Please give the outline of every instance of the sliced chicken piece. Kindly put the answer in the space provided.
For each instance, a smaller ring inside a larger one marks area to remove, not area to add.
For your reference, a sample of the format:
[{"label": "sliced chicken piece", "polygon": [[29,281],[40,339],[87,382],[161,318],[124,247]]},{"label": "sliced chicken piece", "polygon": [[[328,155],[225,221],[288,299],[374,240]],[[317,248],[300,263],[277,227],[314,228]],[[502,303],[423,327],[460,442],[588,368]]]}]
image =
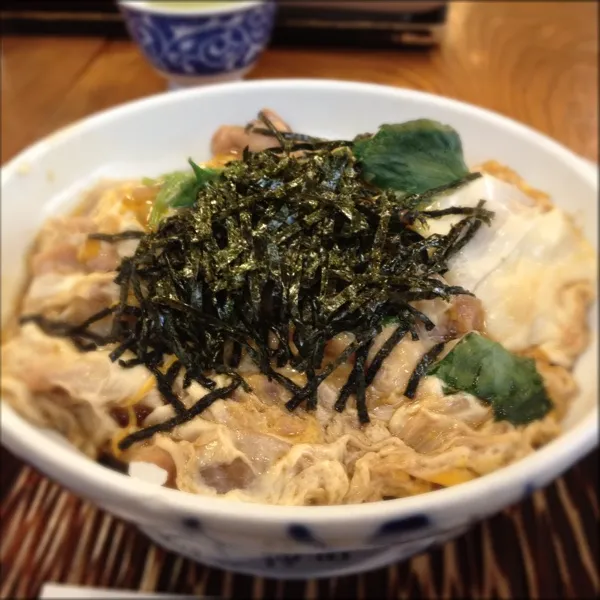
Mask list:
[{"label": "sliced chicken piece", "polygon": [[480,415],[482,421],[488,420],[491,412],[477,406],[472,410],[470,405],[462,406],[462,402],[458,401],[458,408],[452,415],[427,409],[417,404],[405,403],[394,413],[389,425],[391,433],[397,437],[420,454],[427,454],[441,451],[455,438],[460,435],[467,436],[473,433],[473,428],[462,420],[464,418],[468,419],[473,413],[472,422]]},{"label": "sliced chicken piece", "polygon": [[485,313],[483,305],[478,298],[464,294],[451,297],[450,301],[445,301],[439,298],[433,300],[419,301],[411,303],[415,308],[425,314],[435,324],[435,328],[429,332],[422,333],[436,341],[442,341],[458,337],[471,331],[485,332]]},{"label": "sliced chicken piece", "polygon": [[50,219],[45,223],[38,235],[31,259],[32,276],[42,275],[49,273],[71,273],[81,271],[83,267],[78,257],[79,250],[85,243],[89,234],[96,231],[96,225],[90,217],[82,216],[62,217]]},{"label": "sliced chicken piece", "polygon": [[391,498],[397,498],[424,493],[432,490],[432,485],[416,477],[410,475],[406,469],[408,465],[414,464],[416,452],[398,441],[394,444],[390,444],[378,451],[368,452],[359,457],[354,466],[348,493],[344,499],[345,503],[358,503],[376,501]]},{"label": "sliced chicken piece", "polygon": [[[415,368],[423,356],[436,343],[427,336],[422,336],[419,340],[413,341],[408,333],[394,348],[382,364],[371,386],[367,387],[367,403],[370,408],[385,402],[394,402],[402,395]],[[369,352],[366,363],[368,367],[374,359],[377,353],[396,329],[397,325],[390,325],[383,330],[375,340]]]},{"label": "sliced chicken piece", "polygon": [[[35,277],[31,283],[23,302],[23,314],[41,314],[50,319],[71,323],[75,325],[82,322],[95,313],[117,302],[119,294],[119,288],[114,282],[115,272],[107,273],[92,273],[88,274],[78,273],[65,274],[55,273],[48,273]],[[94,331],[100,333],[99,329],[95,326]],[[109,325],[105,322],[104,329]]]},{"label": "sliced chicken piece", "polygon": [[288,452],[293,443],[280,439],[273,435],[263,434],[258,434],[251,431],[236,430],[232,437],[236,448],[242,452],[249,460],[254,471],[259,474],[263,473],[273,464]]},{"label": "sliced chicken piece", "polygon": [[[273,147],[279,146],[279,142],[273,137],[254,132],[250,128],[233,125],[225,125],[218,128],[214,134],[211,141],[211,150],[214,155],[234,155],[238,156],[242,154],[244,148],[248,147],[251,152],[258,152]],[[268,109],[264,109],[263,112],[279,131],[286,132],[291,131],[290,127],[274,112]],[[265,128],[263,121],[255,120],[251,122],[250,126]]]},{"label": "sliced chicken piece", "polygon": [[362,502],[422,493],[434,488],[430,485],[447,486],[459,484],[495,470],[534,452],[536,448],[558,435],[559,428],[555,420],[549,417],[518,429],[506,423],[500,423],[489,419],[476,431],[460,421],[438,413],[406,405],[397,412],[390,427],[393,436],[374,446],[370,452],[360,454],[354,465],[351,488],[344,502]]},{"label": "sliced chicken piece", "polygon": [[[323,362],[323,366],[324,366],[333,361],[356,339],[353,334],[345,332],[337,335],[327,342],[325,346],[325,350]],[[350,362],[353,362],[354,356],[350,357]]]},{"label": "sliced chicken piece", "polygon": [[272,437],[286,443],[314,443],[322,440],[322,435],[314,414],[301,409],[291,412],[285,408],[285,402],[290,398],[291,394],[276,382],[268,380],[266,376],[257,374],[246,378],[247,382],[252,388],[252,392],[248,393],[238,388],[234,394],[235,402],[226,400],[216,402],[206,411],[207,417],[216,422],[225,425],[234,432],[238,431]]},{"label": "sliced chicken piece", "polygon": [[83,453],[95,459],[100,449],[105,446],[117,429],[116,423],[103,411],[97,410],[86,402],[76,402],[63,390],[57,389],[40,393],[33,393],[22,379],[7,372],[3,368],[0,386],[3,401],[7,403],[20,415],[38,427],[49,430],[48,435],[59,434]]},{"label": "sliced chicken piece", "polygon": [[263,473],[289,450],[290,444],[268,435],[262,435],[243,430],[238,430],[219,424],[206,421],[200,417],[176,429],[171,436],[159,435],[154,438],[154,443],[169,454],[176,467],[178,488],[196,492],[225,493],[231,490],[245,488],[249,486],[255,478]]},{"label": "sliced chicken piece", "polygon": [[296,444],[260,478],[255,482],[249,491],[257,500],[270,503],[289,505],[315,505],[338,504],[342,502],[349,488],[348,476],[342,463],[346,450],[348,435],[331,444]]},{"label": "sliced chicken piece", "polygon": [[476,296],[462,295],[454,296],[450,305],[446,313],[446,319],[442,326],[445,331],[445,335],[452,338],[459,337],[469,332],[474,331],[483,332],[485,329],[485,314],[483,306],[480,300]]},{"label": "sliced chicken piece", "polygon": [[237,457],[231,462],[227,464],[217,464],[208,466],[200,470],[200,476],[206,484],[216,490],[218,494],[223,494],[235,489],[243,489],[248,487],[255,477],[252,469],[247,463]]},{"label": "sliced chicken piece", "polygon": [[115,270],[123,257],[132,255],[139,241],[134,239],[122,241],[115,244],[89,239],[89,234],[102,233],[112,234],[130,230],[142,232],[153,200],[158,190],[158,186],[143,186],[138,182],[127,182],[117,185],[113,182],[112,187],[104,182],[87,194],[97,200],[93,203],[84,200],[86,207],[73,215],[48,219],[38,234],[31,258],[32,276],[50,273],[102,272]]},{"label": "sliced chicken piece", "polygon": [[138,221],[134,219],[129,222],[124,218],[117,225],[105,226],[107,219],[100,219],[98,223],[90,217],[63,217],[47,223],[39,236],[31,258],[31,270],[33,276],[55,273],[100,272],[114,271],[123,257],[133,255],[139,240],[126,240],[115,244],[88,238],[91,233],[116,233],[127,230],[141,230]]},{"label": "sliced chicken piece", "polygon": [[[270,109],[263,109],[261,112],[274,126],[278,131],[286,132],[290,132],[292,130],[287,123],[274,111]],[[260,119],[256,119],[252,121],[252,125],[263,128],[264,124]]]},{"label": "sliced chicken piece", "polygon": [[453,394],[444,394],[444,384],[436,377],[426,376],[421,380],[416,397],[410,406],[438,414],[445,415],[476,429],[492,417],[492,412],[490,407],[471,394],[460,392]]},{"label": "sliced chicken piece", "polygon": [[[394,404],[403,393],[414,368],[422,357],[433,344],[443,340],[456,337],[473,330],[481,331],[484,326],[484,315],[482,305],[476,298],[466,295],[454,296],[450,302],[440,300],[414,302],[414,306],[429,317],[437,327],[428,333],[422,326],[420,330],[420,340],[416,342],[407,334],[384,361],[372,385],[367,390],[367,398],[369,409],[382,408],[389,403]],[[339,393],[349,376],[354,362],[354,355],[348,362],[340,366],[319,388],[319,403],[331,412]],[[330,341],[326,348],[324,365],[333,360],[353,341],[354,336],[350,334],[340,334]],[[366,366],[370,365],[378,352],[396,329],[398,325],[388,325],[375,339],[367,357]]]},{"label": "sliced chicken piece", "polygon": [[[2,374],[25,381],[30,391],[34,393],[52,392],[58,389],[67,393],[74,403],[87,402],[100,411],[135,396],[151,376],[145,367],[141,366],[125,369],[109,360],[109,350],[99,350],[92,352],[81,353],[66,339],[47,336],[35,324],[27,324],[22,327],[19,335],[12,339],[2,347]],[[155,396],[159,393],[153,387],[148,390],[147,396]]]}]

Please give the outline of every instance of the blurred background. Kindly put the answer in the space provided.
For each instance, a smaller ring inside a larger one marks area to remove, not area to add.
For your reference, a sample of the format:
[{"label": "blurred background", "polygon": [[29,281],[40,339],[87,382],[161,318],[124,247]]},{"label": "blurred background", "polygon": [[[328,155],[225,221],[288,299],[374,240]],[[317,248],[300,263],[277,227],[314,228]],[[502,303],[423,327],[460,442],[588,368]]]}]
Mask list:
[{"label": "blurred background", "polygon": [[[371,47],[428,46],[438,41],[447,14],[447,1],[420,1],[404,2],[395,0],[321,1],[275,0],[279,9],[272,41],[272,45],[299,46],[328,46]],[[127,37],[127,30],[114,0],[4,0],[2,9],[4,33],[12,34],[100,35],[118,39]],[[186,4],[192,9],[196,5],[235,4],[232,0],[204,3],[187,0]],[[162,6],[167,6],[169,2],[157,2]]]},{"label": "blurred background", "polygon": [[[551,136],[590,159],[597,161],[598,97],[598,2],[551,2],[489,1],[445,2],[277,0],[273,31],[263,18],[261,40],[248,65],[239,70],[234,63],[221,67],[237,78],[323,77],[371,82],[424,90],[480,105],[525,122]],[[152,33],[130,23],[129,31],[115,0],[3,0],[2,5],[2,162],[42,135],[94,111],[165,90],[169,74],[160,69],[160,47]],[[248,3],[223,0],[209,3],[221,7]],[[150,2],[127,2],[131,6],[145,6]],[[181,45],[181,59],[191,46]],[[131,43],[131,31],[139,37],[137,43]],[[182,65],[193,71],[197,65]]]}]

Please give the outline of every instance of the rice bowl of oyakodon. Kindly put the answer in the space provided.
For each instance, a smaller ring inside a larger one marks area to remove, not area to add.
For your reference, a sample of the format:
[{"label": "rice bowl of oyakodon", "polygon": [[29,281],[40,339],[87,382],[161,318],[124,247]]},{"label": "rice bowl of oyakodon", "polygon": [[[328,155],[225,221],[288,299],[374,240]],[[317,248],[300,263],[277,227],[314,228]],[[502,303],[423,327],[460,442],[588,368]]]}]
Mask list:
[{"label": "rice bowl of oyakodon", "polygon": [[158,543],[207,564],[274,577],[315,577],[375,568],[409,556],[446,539],[551,481],[597,444],[597,233],[597,174],[582,159],[530,129],[487,111],[427,94],[370,85],[326,81],[292,80],[222,85],[146,99],[88,118],[38,143],[2,169],[2,443],[53,478],[112,513],[133,522]]}]

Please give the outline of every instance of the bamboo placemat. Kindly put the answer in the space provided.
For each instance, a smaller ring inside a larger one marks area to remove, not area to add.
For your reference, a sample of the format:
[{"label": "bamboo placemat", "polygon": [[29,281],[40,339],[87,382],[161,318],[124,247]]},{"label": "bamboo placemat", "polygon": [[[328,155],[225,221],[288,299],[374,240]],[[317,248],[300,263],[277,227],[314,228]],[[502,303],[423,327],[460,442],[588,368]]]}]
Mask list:
[{"label": "bamboo placemat", "polygon": [[205,567],[157,547],[133,526],[113,517],[77,497],[2,450],[2,496],[0,534],[0,598],[36,598],[44,581],[99,587],[213,596],[224,598],[340,599],[345,598],[595,598],[600,591],[598,568],[598,451],[594,452],[554,484],[521,503],[478,525],[460,538],[406,562],[361,575],[324,580],[284,582],[239,575]]}]

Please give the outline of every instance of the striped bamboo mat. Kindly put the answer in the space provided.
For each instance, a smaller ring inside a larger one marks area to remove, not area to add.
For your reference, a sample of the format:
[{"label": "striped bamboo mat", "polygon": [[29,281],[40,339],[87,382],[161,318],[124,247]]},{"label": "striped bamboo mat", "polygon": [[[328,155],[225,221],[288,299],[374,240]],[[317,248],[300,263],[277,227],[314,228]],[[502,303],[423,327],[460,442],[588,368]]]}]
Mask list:
[{"label": "striped bamboo mat", "polygon": [[593,453],[554,484],[525,501],[482,523],[458,539],[407,562],[366,574],[327,580],[282,582],[234,574],[204,567],[155,546],[134,527],[101,511],[55,484],[2,450],[2,497],[0,531],[0,598],[36,598],[44,581],[78,585],[235,598],[330,599],[353,598],[595,598],[600,592],[598,566],[598,451]]}]

